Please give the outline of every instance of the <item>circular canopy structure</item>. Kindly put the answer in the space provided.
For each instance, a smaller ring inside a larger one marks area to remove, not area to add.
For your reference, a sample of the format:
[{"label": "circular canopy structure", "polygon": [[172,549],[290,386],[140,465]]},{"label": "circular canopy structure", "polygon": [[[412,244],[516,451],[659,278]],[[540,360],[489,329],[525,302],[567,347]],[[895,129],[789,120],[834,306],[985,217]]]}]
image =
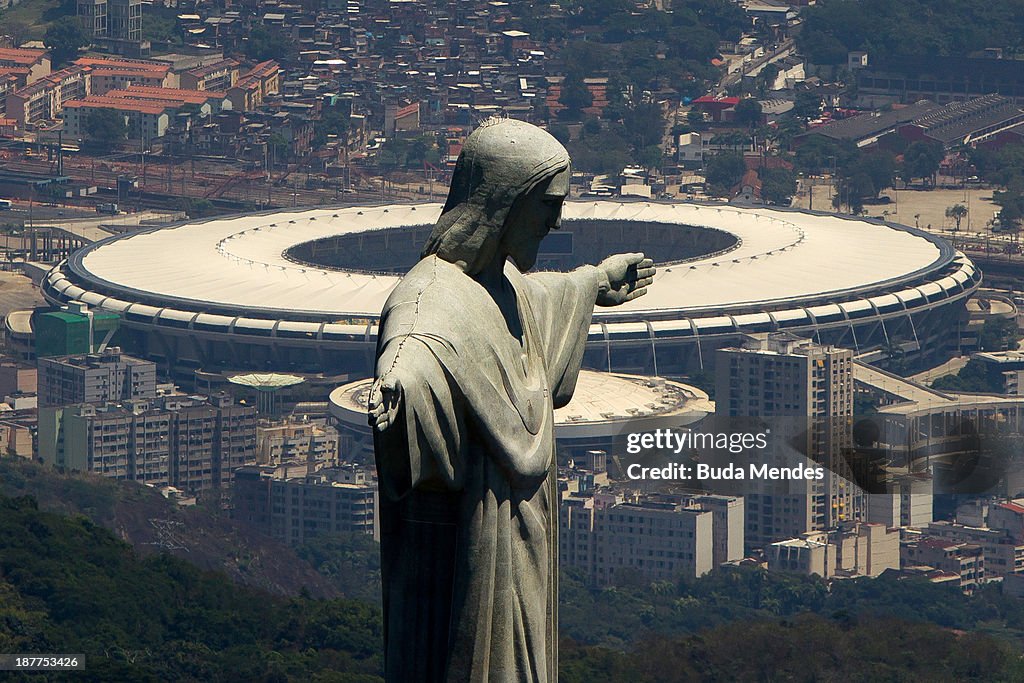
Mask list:
[{"label": "circular canopy structure", "polygon": [[[658,428],[680,428],[697,422],[714,411],[714,404],[705,392],[693,386],[658,378],[581,370],[570,404],[555,411],[555,433],[561,447],[568,451],[581,452],[591,448],[608,449],[614,439],[628,432],[652,431]],[[339,387],[330,394],[329,409],[341,429],[351,438],[350,455],[372,457],[372,431],[367,422],[368,397],[373,380],[364,379]]]},{"label": "circular canopy structure", "polygon": [[[743,333],[785,330],[818,338],[823,331],[844,331],[828,338],[854,348],[905,344],[904,350],[947,347],[949,341],[929,338],[933,330],[955,331],[958,314],[948,315],[980,284],[980,271],[946,242],[923,231],[874,220],[792,210],[675,203],[567,202],[562,231],[549,237],[562,250],[590,262],[616,250],[646,251],[660,266],[648,295],[620,307],[595,311],[588,352],[603,346],[609,361],[594,360],[597,367],[657,373],[648,360],[612,361],[613,348],[696,344],[697,360],[702,365],[701,342]],[[400,276],[401,267],[414,261],[423,239],[441,210],[440,203],[302,210],[218,218],[116,236],[82,249],[48,274],[43,283],[44,296],[56,304],[78,299],[93,307],[122,314],[124,327],[160,337],[150,342],[151,355],[187,357],[193,366],[225,365],[237,358],[241,367],[304,372],[318,364],[358,371],[352,358],[342,361],[323,356],[335,349],[359,350],[362,367],[374,342],[376,317]],[[231,338],[234,348],[220,350],[196,341]],[[270,347],[270,352],[239,351],[245,345]],[[353,253],[371,268],[352,268]],[[188,338],[193,347],[182,348],[181,338]]]},{"label": "circular canopy structure", "polygon": [[286,387],[302,383],[306,380],[300,376],[275,373],[248,373],[227,377],[228,381],[234,384],[251,388],[263,392],[275,392]]}]

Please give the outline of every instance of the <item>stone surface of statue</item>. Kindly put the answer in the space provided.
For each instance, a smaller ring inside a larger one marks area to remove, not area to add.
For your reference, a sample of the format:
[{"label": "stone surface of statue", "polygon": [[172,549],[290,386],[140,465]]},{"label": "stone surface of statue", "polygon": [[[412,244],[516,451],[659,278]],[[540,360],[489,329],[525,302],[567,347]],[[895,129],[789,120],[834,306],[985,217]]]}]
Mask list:
[{"label": "stone surface of statue", "polygon": [[491,119],[468,137],[455,168],[448,200],[419,261],[392,292],[381,315],[369,419],[374,428],[379,485],[386,680],[390,683],[557,681],[557,538],[558,516],[553,410],[570,401],[580,366],[594,305],[615,305],[642,295],[655,270],[642,254],[621,254],[571,272],[524,274],[534,265],[542,237],[559,226],[562,204],[569,190],[570,161],[567,152],[552,136],[535,126],[510,119]]}]

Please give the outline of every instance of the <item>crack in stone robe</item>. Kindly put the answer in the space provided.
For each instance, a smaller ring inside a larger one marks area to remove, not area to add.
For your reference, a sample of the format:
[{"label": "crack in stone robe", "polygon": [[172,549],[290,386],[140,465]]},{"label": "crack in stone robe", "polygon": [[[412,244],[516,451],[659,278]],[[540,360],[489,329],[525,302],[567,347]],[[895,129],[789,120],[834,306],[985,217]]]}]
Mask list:
[{"label": "crack in stone robe", "polygon": [[504,269],[507,291],[519,315],[522,341],[489,292],[457,266],[429,255],[408,273],[386,303],[380,324],[376,376],[392,375],[401,380],[403,400],[395,425],[374,434],[379,481],[385,636],[385,669],[388,682],[555,682],[557,678],[557,495],[553,408],[567,404],[574,390],[601,275],[591,265],[570,273],[522,274],[509,262]]}]

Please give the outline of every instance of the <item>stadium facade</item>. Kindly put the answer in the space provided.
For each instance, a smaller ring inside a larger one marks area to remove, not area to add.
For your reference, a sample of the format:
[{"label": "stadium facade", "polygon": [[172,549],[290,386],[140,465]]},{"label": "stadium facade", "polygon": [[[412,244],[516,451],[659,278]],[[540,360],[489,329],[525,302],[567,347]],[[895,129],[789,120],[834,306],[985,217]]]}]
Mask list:
[{"label": "stadium facade", "polygon": [[[981,273],[970,260],[941,239],[920,230],[871,219],[801,211],[726,205],[598,202],[567,202],[561,229],[546,240],[540,266],[563,270],[621,251],[646,251],[660,266],[648,295],[618,308],[597,310],[590,329],[585,366],[640,375],[666,375],[710,369],[715,349],[735,344],[744,333],[783,331],[881,357],[898,353],[910,362],[935,363],[956,352],[966,323],[965,302],[981,283]],[[189,222],[112,237],[79,250],[45,276],[41,288],[48,301],[59,306],[76,300],[122,317],[122,346],[158,362],[183,382],[241,369],[269,370],[319,375],[329,382],[368,375],[373,356],[378,313],[403,271],[412,265],[442,206],[438,203],[281,211]]]}]

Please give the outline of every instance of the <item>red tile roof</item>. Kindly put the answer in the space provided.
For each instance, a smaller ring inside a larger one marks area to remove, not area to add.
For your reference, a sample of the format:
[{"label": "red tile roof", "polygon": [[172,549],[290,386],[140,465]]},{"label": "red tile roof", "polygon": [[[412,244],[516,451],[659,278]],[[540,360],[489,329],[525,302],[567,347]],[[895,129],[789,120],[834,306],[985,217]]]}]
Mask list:
[{"label": "red tile roof", "polygon": [[23,66],[30,66],[39,61],[46,55],[46,51],[41,49],[11,48],[0,48],[0,63],[17,64]]}]

